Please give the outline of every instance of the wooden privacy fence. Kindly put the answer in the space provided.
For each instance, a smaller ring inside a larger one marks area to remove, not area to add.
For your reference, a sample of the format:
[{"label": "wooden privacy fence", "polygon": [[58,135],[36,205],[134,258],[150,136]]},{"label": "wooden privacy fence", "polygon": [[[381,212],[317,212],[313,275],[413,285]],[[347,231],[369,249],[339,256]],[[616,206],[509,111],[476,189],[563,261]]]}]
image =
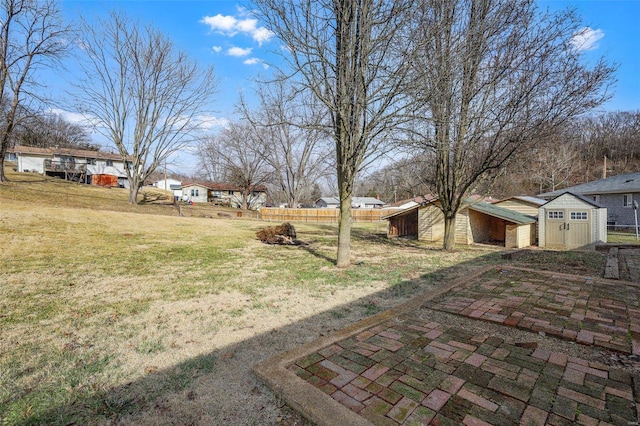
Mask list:
[{"label": "wooden privacy fence", "polygon": [[[259,218],[265,221],[290,222],[305,222],[328,223],[338,223],[339,208],[314,208],[300,209],[278,208],[261,208],[259,211]],[[382,218],[391,212],[387,209],[352,209],[352,217],[354,222],[380,222]]]}]

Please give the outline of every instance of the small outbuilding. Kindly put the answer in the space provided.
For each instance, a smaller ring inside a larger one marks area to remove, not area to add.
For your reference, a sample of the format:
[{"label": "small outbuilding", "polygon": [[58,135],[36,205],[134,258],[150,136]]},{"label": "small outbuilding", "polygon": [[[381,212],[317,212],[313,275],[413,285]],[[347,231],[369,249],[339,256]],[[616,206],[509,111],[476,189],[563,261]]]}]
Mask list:
[{"label": "small outbuilding", "polygon": [[539,208],[539,246],[544,248],[561,249],[594,249],[596,244],[607,243],[607,208],[591,199],[581,195],[569,192],[565,192],[549,201]]},{"label": "small outbuilding", "polygon": [[537,217],[539,207],[547,202],[547,200],[530,196],[513,196],[508,198],[493,202],[494,205],[511,210],[524,214],[528,216]]},{"label": "small outbuilding", "polygon": [[[455,244],[496,243],[503,245],[507,248],[520,248],[532,245],[535,241],[535,230],[536,218],[484,202],[467,203],[457,214],[455,226]],[[438,200],[423,205],[414,207],[385,216],[389,221],[387,237],[413,237],[421,241],[440,242],[444,240],[444,217],[438,205]]]}]

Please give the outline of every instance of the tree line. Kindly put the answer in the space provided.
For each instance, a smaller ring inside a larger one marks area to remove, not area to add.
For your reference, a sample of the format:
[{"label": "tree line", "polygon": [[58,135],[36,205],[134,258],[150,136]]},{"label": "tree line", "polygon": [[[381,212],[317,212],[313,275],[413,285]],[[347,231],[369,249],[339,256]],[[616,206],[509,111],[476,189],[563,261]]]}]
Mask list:
[{"label": "tree line", "polygon": [[[394,160],[379,173],[397,193],[403,185],[436,195],[445,219],[445,249],[454,249],[453,226],[457,212],[471,193],[503,191],[515,180],[508,177],[537,159],[557,148],[553,158],[561,162],[577,152],[587,162],[604,152],[590,144],[585,158],[586,141],[605,136],[615,121],[596,118],[584,140],[571,142],[562,135],[576,136],[571,127],[610,98],[616,66],[601,58],[587,63],[574,40],[584,26],[574,9],[551,12],[528,0],[253,0],[254,12],[282,44],[277,72],[256,91],[257,106],[240,98],[236,118],[216,134],[206,134],[202,121],[214,99],[217,79],[212,68],[194,63],[158,30],[114,12],[94,26],[82,21],[73,28],[61,22],[54,0],[2,0],[2,48],[0,52],[0,99],[6,99],[0,153],[3,157],[17,121],[13,106],[40,100],[32,95],[39,82],[28,79],[32,59],[51,66],[72,48],[60,40],[75,33],[82,44],[80,68],[85,77],[73,83],[76,92],[74,109],[91,117],[93,128],[103,134],[132,165],[128,170],[132,204],[145,180],[173,153],[197,144],[204,173],[213,180],[228,179],[249,187],[269,182],[284,195],[288,205],[296,205],[329,169],[340,201],[336,266],[350,265],[351,201],[367,169],[384,157]],[[549,182],[520,171],[523,188],[549,186]],[[610,158],[623,158],[623,136],[618,146],[607,148]],[[566,175],[558,165],[551,185],[561,185]],[[402,177],[403,172],[415,177],[413,181]]]}]

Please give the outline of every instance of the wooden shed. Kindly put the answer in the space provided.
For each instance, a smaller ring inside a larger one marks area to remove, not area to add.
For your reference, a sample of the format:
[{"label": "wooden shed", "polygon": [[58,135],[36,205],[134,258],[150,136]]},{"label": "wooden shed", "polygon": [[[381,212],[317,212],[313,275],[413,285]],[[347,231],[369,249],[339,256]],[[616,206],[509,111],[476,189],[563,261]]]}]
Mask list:
[{"label": "wooden shed", "polygon": [[530,216],[537,218],[539,207],[547,202],[547,200],[529,196],[513,196],[505,199],[493,202],[494,205],[511,210]]},{"label": "wooden shed", "polygon": [[[506,248],[518,248],[530,246],[535,242],[535,227],[536,219],[519,213],[483,202],[468,204],[459,211],[456,217],[455,230],[455,243],[465,245],[486,242],[503,244]],[[413,237],[421,241],[440,242],[444,240],[444,217],[436,201],[423,205],[414,207],[383,217],[389,221],[387,237]]]},{"label": "wooden shed", "polygon": [[576,194],[565,192],[540,207],[539,212],[539,246],[554,249],[594,249],[596,244],[607,243],[607,208],[589,198]]}]

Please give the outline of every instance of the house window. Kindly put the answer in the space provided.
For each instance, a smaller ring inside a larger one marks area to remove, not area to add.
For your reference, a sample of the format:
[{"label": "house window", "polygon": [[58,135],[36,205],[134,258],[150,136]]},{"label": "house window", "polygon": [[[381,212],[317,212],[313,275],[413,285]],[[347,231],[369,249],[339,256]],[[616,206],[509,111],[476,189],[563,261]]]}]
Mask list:
[{"label": "house window", "polygon": [[106,166],[111,167],[113,166],[113,160],[106,160]]},{"label": "house window", "polygon": [[623,206],[626,207],[632,207],[633,197],[633,195],[631,194],[624,194],[623,197]]},{"label": "house window", "polygon": [[16,153],[7,153],[5,156],[5,160],[8,161],[17,161],[17,157]]},{"label": "house window", "polygon": [[87,160],[87,164],[90,165],[96,165],[96,159],[88,158]]},{"label": "house window", "polygon": [[195,190],[193,189],[191,189],[191,196],[194,197],[195,195]]},{"label": "house window", "polygon": [[601,202],[600,201],[600,195],[593,195],[592,197],[593,201],[595,201],[597,203]]},{"label": "house window", "polygon": [[588,220],[588,212],[584,211],[585,212],[571,212],[570,215],[570,219],[573,220]]},{"label": "house window", "polygon": [[234,195],[234,191],[230,190],[228,191],[228,195]]},{"label": "house window", "polygon": [[547,214],[548,219],[564,219],[564,212],[562,211],[548,211]]},{"label": "house window", "polygon": [[199,195],[199,189],[195,189],[195,196],[198,197]]}]

